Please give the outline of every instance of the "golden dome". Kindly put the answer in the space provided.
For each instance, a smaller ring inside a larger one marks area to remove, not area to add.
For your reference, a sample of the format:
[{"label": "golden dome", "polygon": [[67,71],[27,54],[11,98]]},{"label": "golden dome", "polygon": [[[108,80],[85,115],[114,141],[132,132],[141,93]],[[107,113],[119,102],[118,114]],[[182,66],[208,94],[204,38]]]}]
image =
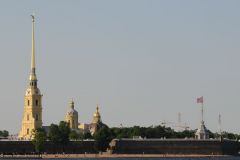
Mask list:
[{"label": "golden dome", "polygon": [[95,117],[100,117],[99,108],[98,104],[96,110],[96,112],[92,115]]},{"label": "golden dome", "polygon": [[99,107],[97,104],[96,111],[93,115],[93,118],[92,123],[97,123],[101,122],[101,116],[99,111]]}]

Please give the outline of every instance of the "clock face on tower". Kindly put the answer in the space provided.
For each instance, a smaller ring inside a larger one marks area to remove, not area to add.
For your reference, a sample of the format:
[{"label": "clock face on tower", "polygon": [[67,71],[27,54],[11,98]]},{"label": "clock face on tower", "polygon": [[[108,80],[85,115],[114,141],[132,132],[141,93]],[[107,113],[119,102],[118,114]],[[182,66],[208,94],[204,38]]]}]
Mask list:
[{"label": "clock face on tower", "polygon": [[26,96],[33,95],[40,95],[40,90],[37,88],[28,88],[26,91],[26,95],[25,93]]},{"label": "clock face on tower", "polygon": [[29,87],[26,91],[26,95],[31,95],[32,93],[30,88]]}]

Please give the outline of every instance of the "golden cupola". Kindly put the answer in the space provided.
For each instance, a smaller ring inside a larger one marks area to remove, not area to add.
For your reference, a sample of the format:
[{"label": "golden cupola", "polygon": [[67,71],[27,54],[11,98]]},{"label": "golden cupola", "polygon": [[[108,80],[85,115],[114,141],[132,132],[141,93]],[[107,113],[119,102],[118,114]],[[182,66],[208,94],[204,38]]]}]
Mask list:
[{"label": "golden cupola", "polygon": [[101,121],[101,116],[99,111],[99,107],[97,104],[96,111],[93,115],[93,118],[92,123],[100,123]]},{"label": "golden cupola", "polygon": [[92,123],[90,125],[90,131],[91,135],[93,135],[100,129],[104,127],[107,127],[107,125],[102,122],[101,117],[99,110],[99,106],[97,105],[95,113],[93,115]]}]

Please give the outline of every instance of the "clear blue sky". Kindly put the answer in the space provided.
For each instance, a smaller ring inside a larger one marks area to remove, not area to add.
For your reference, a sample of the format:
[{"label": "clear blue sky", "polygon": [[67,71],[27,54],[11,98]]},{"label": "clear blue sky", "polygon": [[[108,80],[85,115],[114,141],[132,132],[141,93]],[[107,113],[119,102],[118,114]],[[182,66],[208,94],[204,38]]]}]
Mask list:
[{"label": "clear blue sky", "polygon": [[199,126],[200,116],[200,107],[196,102],[196,98],[203,95],[205,103],[205,116],[206,126],[213,131],[218,131],[218,114],[222,114],[222,122],[223,130],[239,133],[240,109],[240,44],[240,1],[204,0],[167,0],[163,1],[157,0],[132,0],[106,1],[92,0],[88,1],[72,0],[31,1],[21,0],[6,0],[1,2],[0,9],[0,71],[1,75],[0,90],[0,130],[5,129],[13,133],[18,133],[20,129],[23,111],[23,100],[28,81],[30,70],[31,40],[31,21],[30,14],[35,13],[36,17],[36,38],[37,70],[39,88],[43,94],[43,121],[45,126],[63,120],[68,107],[68,102],[73,96],[79,115],[79,122],[90,123],[97,103],[99,103],[103,121],[110,126],[118,126],[122,124],[126,126],[140,125],[144,126],[157,125],[164,121],[178,122],[178,112],[182,112],[182,122],[186,122],[193,130]]}]

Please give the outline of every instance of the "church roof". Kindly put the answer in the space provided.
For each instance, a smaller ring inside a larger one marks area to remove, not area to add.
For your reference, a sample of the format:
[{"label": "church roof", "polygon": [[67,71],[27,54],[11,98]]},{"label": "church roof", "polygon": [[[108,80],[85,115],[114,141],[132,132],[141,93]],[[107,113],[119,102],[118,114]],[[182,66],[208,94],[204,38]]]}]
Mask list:
[{"label": "church roof", "polygon": [[68,115],[74,115],[79,113],[74,109],[74,102],[72,99],[69,104],[69,110],[67,112]]}]

